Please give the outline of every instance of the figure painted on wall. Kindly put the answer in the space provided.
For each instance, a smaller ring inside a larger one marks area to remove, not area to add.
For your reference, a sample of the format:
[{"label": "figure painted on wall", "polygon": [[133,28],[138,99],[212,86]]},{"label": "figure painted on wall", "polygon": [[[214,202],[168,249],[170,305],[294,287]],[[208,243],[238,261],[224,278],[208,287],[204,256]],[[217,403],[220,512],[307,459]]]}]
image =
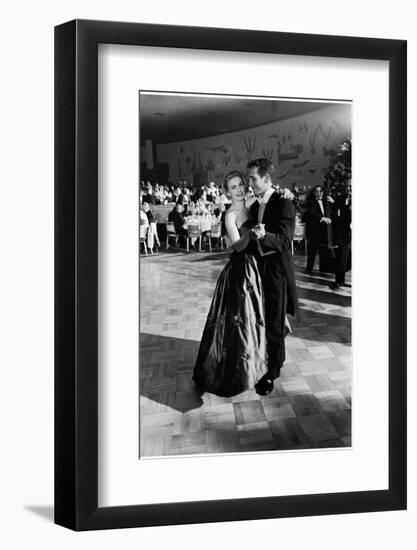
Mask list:
[{"label": "figure painted on wall", "polygon": [[245,158],[244,157],[239,155],[239,153],[235,153],[233,159],[234,157],[234,162],[236,165],[240,165],[244,162]]},{"label": "figure painted on wall", "polygon": [[226,152],[228,151],[224,144],[219,146],[213,147],[206,147],[206,149],[211,151],[214,152],[220,151],[221,152]]},{"label": "figure painted on wall", "polygon": [[281,175],[277,174],[277,179],[282,180],[292,173],[293,172],[293,168],[292,168],[286,172],[282,174]]},{"label": "figure painted on wall", "polygon": [[246,152],[246,157],[248,162],[253,159],[255,150],[256,148],[256,137],[255,135],[253,139],[249,136],[250,137],[245,137],[243,138],[243,142]]},{"label": "figure painted on wall", "polygon": [[343,133],[344,131],[344,130],[337,119],[333,119],[332,122],[332,123],[337,131],[340,133]]},{"label": "figure painted on wall", "polygon": [[292,144],[291,143],[290,148],[297,156],[297,158],[301,155],[303,154],[304,148],[303,144],[299,143],[295,144]]},{"label": "figure painted on wall", "polygon": [[264,158],[268,158],[267,159],[272,162],[273,158],[273,153],[275,152],[271,149],[263,149],[262,153]]},{"label": "figure painted on wall", "polygon": [[318,128],[316,127],[313,133],[309,135],[310,151],[311,154],[314,155],[316,154],[316,150],[315,145],[317,136]]},{"label": "figure painted on wall", "polygon": [[281,141],[278,141],[277,148],[278,165],[279,164],[283,162],[290,160],[294,160],[298,159],[298,153],[296,152],[286,152],[286,153],[282,151],[282,145]]},{"label": "figure painted on wall", "polygon": [[293,164],[293,168],[300,168],[306,165],[310,162],[310,159],[308,159],[304,161],[299,163],[295,163]]},{"label": "figure painted on wall", "polygon": [[197,155],[195,151],[193,153],[193,160],[191,168],[191,170],[193,173],[197,171]]}]

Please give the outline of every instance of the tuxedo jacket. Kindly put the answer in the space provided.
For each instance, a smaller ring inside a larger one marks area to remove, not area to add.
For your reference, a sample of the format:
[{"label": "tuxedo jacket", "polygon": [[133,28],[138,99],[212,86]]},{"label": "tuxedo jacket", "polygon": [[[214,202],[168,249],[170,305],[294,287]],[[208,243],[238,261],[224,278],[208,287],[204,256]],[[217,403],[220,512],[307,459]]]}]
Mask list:
[{"label": "tuxedo jacket", "polygon": [[[278,193],[274,192],[270,197],[265,207],[262,222],[265,226],[266,236],[259,241],[264,257],[258,252],[258,259],[265,263],[266,269],[269,262],[277,262],[279,265],[283,274],[287,280],[288,301],[287,302],[287,312],[298,317],[299,311],[294,269],[292,257],[292,243],[294,234],[295,222],[295,207],[291,200],[282,198]],[[255,222],[258,218],[259,204],[256,200],[250,208],[251,216]],[[268,300],[267,294],[265,299]]]},{"label": "tuxedo jacket", "polygon": [[349,244],[351,240],[351,228],[350,228],[352,220],[351,209],[351,203],[346,204],[346,200],[344,197],[343,199],[335,201],[333,212],[332,221],[333,241],[337,244]]},{"label": "tuxedo jacket", "polygon": [[304,217],[306,224],[306,230],[307,238],[312,242],[320,244],[326,244],[328,241],[327,225],[326,223],[319,221],[324,217],[332,218],[332,212],[330,204],[323,198],[323,205],[324,215],[317,200],[313,198],[309,203],[306,211]]}]

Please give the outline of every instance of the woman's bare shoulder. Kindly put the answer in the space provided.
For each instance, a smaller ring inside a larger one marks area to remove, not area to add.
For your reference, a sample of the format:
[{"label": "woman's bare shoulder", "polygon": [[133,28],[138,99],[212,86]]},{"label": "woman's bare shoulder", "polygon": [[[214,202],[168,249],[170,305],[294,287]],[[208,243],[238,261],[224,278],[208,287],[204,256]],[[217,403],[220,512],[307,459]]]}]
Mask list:
[{"label": "woman's bare shoulder", "polygon": [[236,221],[236,212],[232,210],[229,209],[225,214],[225,222],[231,223],[235,223]]}]

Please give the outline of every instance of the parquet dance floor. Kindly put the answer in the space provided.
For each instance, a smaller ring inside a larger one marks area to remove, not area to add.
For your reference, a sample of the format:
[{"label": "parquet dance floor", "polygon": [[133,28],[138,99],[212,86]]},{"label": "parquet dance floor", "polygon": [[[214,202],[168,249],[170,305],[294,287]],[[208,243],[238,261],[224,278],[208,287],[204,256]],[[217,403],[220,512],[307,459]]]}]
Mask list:
[{"label": "parquet dance floor", "polygon": [[253,389],[228,399],[206,393],[201,396],[195,391],[191,376],[201,336],[217,278],[226,261],[225,253],[194,252],[187,254],[170,250],[157,255],[140,258],[140,451],[141,457],[251,451],[345,447],[351,445],[351,292],[349,276],[347,282],[349,286],[336,290],[329,290],[330,275],[304,275],[305,256],[294,256],[302,317],[298,326],[293,325],[293,334],[286,338],[286,362],[271,394],[261,398]]}]

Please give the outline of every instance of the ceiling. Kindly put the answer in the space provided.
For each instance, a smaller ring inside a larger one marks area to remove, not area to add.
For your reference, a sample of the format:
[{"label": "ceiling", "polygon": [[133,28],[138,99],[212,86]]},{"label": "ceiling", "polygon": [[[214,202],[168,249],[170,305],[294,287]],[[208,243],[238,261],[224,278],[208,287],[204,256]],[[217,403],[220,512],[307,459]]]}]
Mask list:
[{"label": "ceiling", "polygon": [[156,144],[175,142],[211,136],[246,129],[265,124],[286,119],[326,107],[329,103],[309,102],[305,101],[240,98],[217,95],[211,96],[200,96],[192,94],[184,95],[161,95],[140,93],[140,136],[142,145],[147,140],[151,140]]}]

